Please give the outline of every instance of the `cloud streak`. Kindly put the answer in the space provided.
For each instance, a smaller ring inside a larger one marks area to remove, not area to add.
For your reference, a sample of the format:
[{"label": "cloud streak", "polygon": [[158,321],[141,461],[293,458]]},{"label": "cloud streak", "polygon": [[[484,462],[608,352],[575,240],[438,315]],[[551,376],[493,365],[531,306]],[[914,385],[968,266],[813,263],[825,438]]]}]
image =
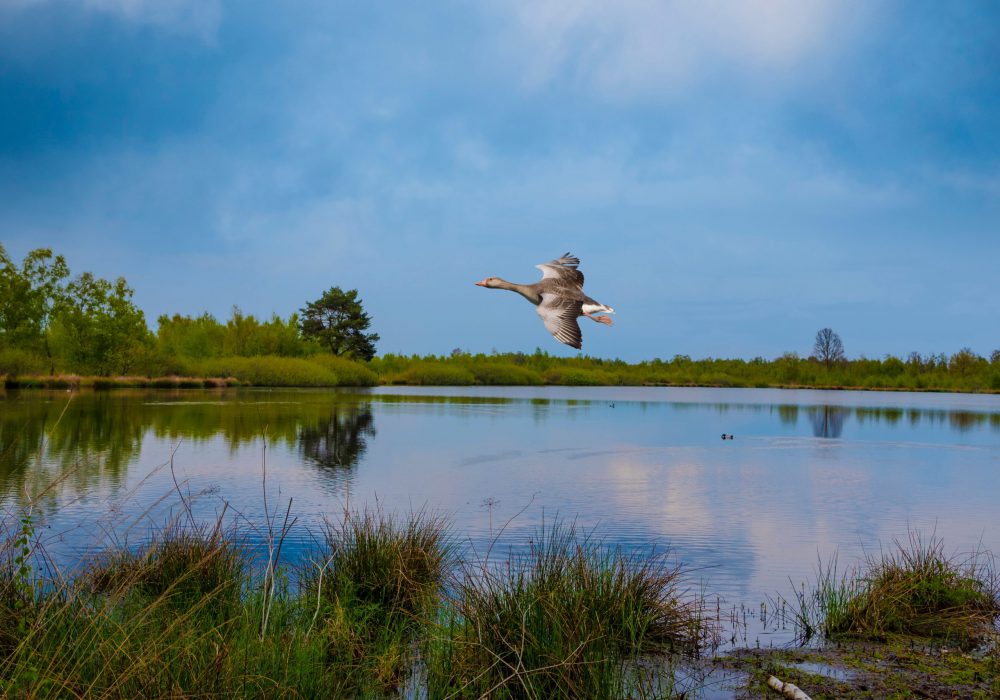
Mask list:
[{"label": "cloud streak", "polygon": [[770,79],[777,73],[799,70],[813,57],[843,46],[845,37],[838,31],[851,26],[844,17],[863,9],[857,5],[826,0],[687,1],[631,0],[609,3],[598,0],[511,0],[499,3],[500,12],[507,13],[513,29],[511,53],[517,56],[529,86],[540,88],[566,79],[611,98],[653,97],[676,92],[720,72],[751,80]]}]

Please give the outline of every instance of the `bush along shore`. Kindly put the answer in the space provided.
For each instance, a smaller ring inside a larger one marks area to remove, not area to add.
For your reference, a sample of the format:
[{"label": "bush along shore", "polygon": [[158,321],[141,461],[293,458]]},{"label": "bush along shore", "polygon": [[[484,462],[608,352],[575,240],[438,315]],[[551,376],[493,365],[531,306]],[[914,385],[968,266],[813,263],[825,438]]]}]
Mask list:
[{"label": "bush along shore", "polygon": [[1000,588],[992,556],[946,557],[940,540],[914,537],[841,577],[834,563],[821,570],[817,584],[783,601],[804,640],[819,636],[827,643],[781,649],[742,649],[719,654],[722,620],[715,606],[706,606],[705,584],[693,589],[682,569],[658,553],[627,553],[559,521],[541,527],[526,548],[498,558],[460,546],[444,519],[423,511],[397,518],[378,509],[347,511],[328,526],[312,552],[293,568],[283,565],[281,551],[294,522],[288,511],[267,516],[264,546],[250,547],[244,533],[216,524],[197,525],[185,502],[180,518],[152,533],[140,547],[113,547],[88,560],[71,575],[62,573],[45,555],[30,508],[8,522],[0,559],[0,682],[4,697],[515,698],[698,698],[690,668],[735,674],[734,697],[767,697],[766,682],[771,674],[802,687],[814,697],[996,697],[1000,689],[997,637]]},{"label": "bush along shore", "polygon": [[295,358],[274,355],[217,357],[200,359],[177,358],[148,369],[166,370],[166,374],[96,376],[46,372],[43,360],[20,351],[0,351],[0,377],[7,388],[66,388],[89,387],[104,389],[123,387],[183,388],[239,386],[278,387],[316,387],[393,385],[614,386],[683,386],[804,388],[973,392],[1000,393],[1000,351],[990,361],[965,350],[950,356],[911,357],[904,362],[898,358],[845,360],[829,366],[815,359],[786,355],[774,360],[693,360],[685,356],[635,363],[586,357],[562,358],[542,352],[474,355],[457,352],[449,356],[421,356],[385,355],[363,362],[320,353]]}]

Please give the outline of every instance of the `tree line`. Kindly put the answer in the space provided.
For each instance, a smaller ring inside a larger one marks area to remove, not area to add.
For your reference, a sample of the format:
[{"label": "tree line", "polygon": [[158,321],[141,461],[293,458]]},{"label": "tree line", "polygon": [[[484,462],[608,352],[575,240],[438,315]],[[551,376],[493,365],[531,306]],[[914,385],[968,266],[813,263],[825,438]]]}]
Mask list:
[{"label": "tree line", "polygon": [[335,286],[297,312],[284,319],[276,314],[262,320],[235,307],[223,323],[210,314],[159,316],[155,333],[149,329],[144,312],[133,303],[134,290],[122,276],[111,282],[87,272],[73,277],[65,258],[46,248],[32,249],[18,266],[0,243],[0,375],[69,372],[101,376],[138,374],[150,376],[185,373],[189,362],[211,358],[272,356],[301,358],[325,353],[368,362],[374,355],[378,334],[367,332],[371,323],[356,290],[345,291]]},{"label": "tree line", "polygon": [[[375,355],[379,334],[369,331],[372,321],[356,291],[333,287],[286,319],[276,314],[262,319],[234,307],[224,322],[211,315],[160,315],[152,332],[143,313],[133,302],[133,291],[124,278],[109,281],[85,272],[73,278],[65,259],[48,249],[33,249],[18,266],[0,244],[0,375],[13,376],[64,373],[104,376],[232,376],[249,383],[278,386],[381,381],[404,384],[586,384],[840,387],[1000,391],[1000,348],[985,358],[964,347],[955,353],[848,359],[840,336],[828,327],[818,331],[810,357],[788,352],[775,359],[692,359],[687,354],[635,363],[586,357],[560,358],[544,352],[471,354],[457,348],[448,356]],[[333,356],[366,364],[367,368],[342,363],[331,366]],[[259,358],[251,362],[236,362],[241,358]]]}]

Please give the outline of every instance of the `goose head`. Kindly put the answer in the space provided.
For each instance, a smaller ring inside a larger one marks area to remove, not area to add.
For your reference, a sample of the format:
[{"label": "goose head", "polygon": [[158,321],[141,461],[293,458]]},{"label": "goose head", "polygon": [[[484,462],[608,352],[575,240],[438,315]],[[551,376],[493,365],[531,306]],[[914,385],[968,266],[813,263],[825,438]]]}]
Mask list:
[{"label": "goose head", "polygon": [[490,288],[495,288],[499,287],[499,283],[501,282],[500,278],[494,277],[487,277],[481,281],[474,283],[478,286]]}]

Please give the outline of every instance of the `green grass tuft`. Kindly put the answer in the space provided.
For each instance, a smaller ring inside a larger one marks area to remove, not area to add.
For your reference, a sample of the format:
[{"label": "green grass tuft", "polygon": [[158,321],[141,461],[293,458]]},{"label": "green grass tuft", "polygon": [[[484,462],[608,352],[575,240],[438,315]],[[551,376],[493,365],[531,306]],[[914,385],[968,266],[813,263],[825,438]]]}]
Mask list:
[{"label": "green grass tuft", "polygon": [[[628,687],[641,679],[639,658],[676,652],[697,653],[702,643],[714,634],[711,624],[703,618],[701,600],[685,600],[679,568],[669,566],[663,557],[631,555],[578,537],[574,527],[558,523],[540,532],[526,555],[499,566],[488,563],[466,569],[464,579],[454,596],[451,613],[442,623],[437,641],[430,644],[427,655],[429,685],[435,697],[570,698],[618,698]],[[646,678],[642,682],[645,687],[662,679]]]},{"label": "green grass tuft", "polygon": [[837,576],[835,559],[820,569],[818,585],[811,595],[801,594],[798,601],[798,621],[806,636],[819,631],[829,637],[845,636],[883,641],[892,635],[905,635],[938,640],[970,649],[995,634],[995,624],[1000,618],[1000,584],[992,555],[984,553],[963,557],[945,555],[942,541],[934,536],[925,541],[918,533],[911,533],[906,541],[893,540],[893,550],[867,557],[861,570],[850,575]]}]

